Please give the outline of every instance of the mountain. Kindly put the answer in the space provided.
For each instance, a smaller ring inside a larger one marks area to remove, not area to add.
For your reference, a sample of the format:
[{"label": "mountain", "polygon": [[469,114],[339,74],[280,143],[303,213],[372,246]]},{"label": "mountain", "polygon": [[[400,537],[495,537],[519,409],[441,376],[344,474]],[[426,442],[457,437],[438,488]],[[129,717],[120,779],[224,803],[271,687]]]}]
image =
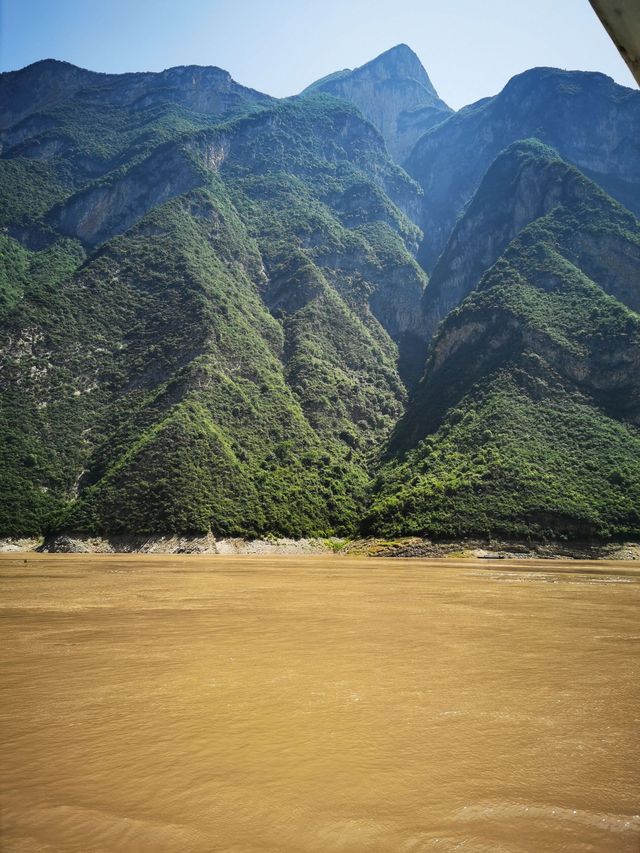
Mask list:
[{"label": "mountain", "polygon": [[217,67],[187,66],[174,67],[159,73],[102,74],[79,68],[69,63],[50,59],[37,62],[19,71],[0,74],[0,131],[10,127],[15,129],[9,137],[9,145],[16,143],[21,134],[35,135],[33,126],[20,124],[28,117],[53,108],[73,98],[76,103],[92,104],[140,109],[155,104],[170,103],[183,106],[201,113],[220,116],[244,111],[253,104],[265,104],[275,100],[264,94],[237,84],[226,71]]},{"label": "mountain", "polygon": [[[432,343],[424,375],[392,439],[389,460],[376,481],[368,528],[379,535],[394,533],[439,535],[602,536],[633,534],[640,520],[640,315],[629,307],[640,308],[640,223],[598,187],[539,143],[522,143],[511,147],[492,165],[453,234],[442,257],[452,279],[452,304]],[[470,232],[474,235],[458,275],[449,262]],[[514,239],[518,216],[531,220]],[[438,283],[441,296],[446,292],[446,276]]]},{"label": "mountain", "polygon": [[[0,535],[36,535],[52,530],[150,534],[211,532],[218,536],[375,534],[640,536],[640,313],[640,225],[622,204],[637,183],[636,94],[598,75],[536,70],[511,82],[519,97],[500,95],[453,115],[424,99],[438,99],[414,53],[400,45],[357,71],[332,77],[362,94],[379,92],[377,120],[365,103],[325,89],[329,80],[301,95],[281,101],[240,86],[222,69],[190,67],[155,73],[103,75],[48,60],[0,78]],[[407,160],[418,183],[387,153],[404,113],[432,108],[441,114]],[[430,279],[418,260],[436,238],[442,244]],[[547,136],[558,142],[552,149],[533,137]]]},{"label": "mountain", "polygon": [[617,200],[637,214],[640,206],[640,92],[618,85],[603,74],[565,71],[549,68],[535,68],[513,77],[500,93],[461,110],[424,134],[416,144],[404,166],[424,189],[424,209],[420,223],[426,237],[419,256],[426,269],[432,270],[460,213],[473,195],[486,171],[500,151],[517,140],[534,137],[556,149],[566,161],[576,166]]},{"label": "mountain", "polygon": [[337,72],[313,83],[303,94],[323,92],[348,101],[356,105],[380,132],[385,140],[389,153],[400,164],[407,158],[416,142],[427,131],[453,112],[439,97],[418,57],[407,45],[401,44],[394,47],[359,68]]},{"label": "mountain", "polygon": [[207,530],[236,535],[326,533],[354,530],[361,511],[369,456],[400,415],[405,391],[398,372],[398,342],[412,324],[426,279],[412,256],[421,235],[408,217],[419,208],[419,188],[388,158],[381,138],[351,105],[321,96],[256,106],[234,118],[192,111],[170,88],[166,100],[157,103],[158,77],[152,76],[149,96],[140,90],[132,103],[128,78],[109,82],[104,104],[100,92],[77,92],[30,117],[33,137],[21,126],[21,140],[4,151],[0,163],[3,198],[2,354],[2,419],[3,477],[0,527],[9,533],[36,532],[56,523],[92,530]]},{"label": "mountain", "polygon": [[635,311],[640,313],[640,288],[637,281],[640,258],[638,243],[628,238],[634,227],[632,216],[593,185],[582,173],[561,159],[554,150],[534,140],[524,140],[512,144],[493,161],[462,217],[458,220],[436,265],[424,294],[422,308],[426,338],[430,340],[441,321],[475,289],[482,276],[497,260],[508,245],[527,225],[554,210],[574,210],[587,201],[602,210],[596,223],[582,218],[580,229],[563,231],[563,252],[606,290]]}]

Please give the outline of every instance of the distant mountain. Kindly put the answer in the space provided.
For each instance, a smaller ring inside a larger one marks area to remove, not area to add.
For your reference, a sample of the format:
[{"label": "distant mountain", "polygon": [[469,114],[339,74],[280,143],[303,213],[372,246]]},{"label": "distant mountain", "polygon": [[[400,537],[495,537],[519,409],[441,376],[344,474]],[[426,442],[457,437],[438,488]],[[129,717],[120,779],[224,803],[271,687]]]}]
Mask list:
[{"label": "distant mountain", "polygon": [[[633,213],[639,177],[638,94],[597,75],[538,69],[513,79],[501,94],[453,115],[438,98],[415,54],[400,45],[358,70],[332,75],[302,95],[280,101],[238,85],[220,68],[185,67],[154,74],[101,75],[50,59],[0,78],[0,535],[38,534],[51,530],[146,533],[211,531],[216,535],[354,535],[364,530],[382,534],[640,536],[640,227]],[[388,155],[399,161],[426,127],[407,162],[421,186]]]},{"label": "distant mountain", "polygon": [[381,133],[393,158],[399,163],[403,163],[410,153],[417,140],[431,127],[446,118],[452,111],[439,97],[418,57],[407,45],[401,44],[389,50],[362,66],[353,70],[347,69],[330,75],[309,86],[303,94],[314,92],[324,92],[354,103]]},{"label": "distant mountain", "polygon": [[233,80],[228,72],[213,66],[178,66],[158,73],[148,72],[121,74],[105,74],[88,71],[68,63],[50,59],[37,62],[19,71],[0,74],[0,130],[14,126],[14,131],[4,146],[16,144],[21,131],[33,136],[33,130],[30,126],[15,128],[22,121],[35,113],[50,109],[72,98],[78,103],[125,107],[140,109],[159,103],[173,103],[201,113],[218,116],[244,111],[253,104],[266,104],[275,100],[266,95],[240,85]]},{"label": "distant mountain", "polygon": [[517,140],[534,137],[555,148],[566,161],[576,166],[617,200],[638,214],[640,208],[640,92],[620,86],[603,74],[565,71],[549,68],[536,68],[514,77],[500,93],[463,109],[426,133],[417,143],[405,167],[424,189],[424,211],[421,223],[425,236],[420,258],[427,269],[432,270],[460,213],[473,194],[494,158],[506,147]]}]

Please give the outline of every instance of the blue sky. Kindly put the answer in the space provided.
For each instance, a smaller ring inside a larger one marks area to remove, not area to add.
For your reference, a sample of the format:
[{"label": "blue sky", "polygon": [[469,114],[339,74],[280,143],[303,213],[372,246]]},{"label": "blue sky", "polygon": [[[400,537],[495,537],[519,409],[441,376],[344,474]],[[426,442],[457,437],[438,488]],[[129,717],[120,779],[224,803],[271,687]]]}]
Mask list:
[{"label": "blue sky", "polygon": [[0,70],[12,70],[46,57],[62,59],[93,70],[111,72],[158,70],[176,65],[205,64],[226,68],[238,82],[277,96],[294,94],[316,79],[338,69],[360,65],[395,44],[405,41],[418,53],[440,95],[455,108],[499,91],[511,76],[535,65],[602,71],[627,86],[636,85],[586,0],[361,0],[121,0],[0,0]]}]

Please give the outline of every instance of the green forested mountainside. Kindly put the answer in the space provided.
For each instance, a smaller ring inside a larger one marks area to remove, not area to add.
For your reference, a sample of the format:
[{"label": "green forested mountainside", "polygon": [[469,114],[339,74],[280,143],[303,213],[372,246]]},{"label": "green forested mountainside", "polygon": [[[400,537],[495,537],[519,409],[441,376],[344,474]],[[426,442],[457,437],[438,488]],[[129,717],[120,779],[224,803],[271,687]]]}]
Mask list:
[{"label": "green forested mountainside", "polygon": [[[378,134],[349,105],[320,97],[270,106],[262,112],[204,128],[181,124],[150,149],[126,148],[132,159],[92,181],[62,151],[44,161],[56,192],[16,222],[26,235],[22,245],[5,231],[2,326],[7,363],[3,372],[3,464],[2,529],[9,533],[35,533],[53,525],[100,531],[212,530],[221,535],[349,533],[355,531],[361,515],[370,455],[401,414],[405,390],[397,370],[398,346],[406,324],[398,309],[408,299],[419,300],[426,278],[408,250],[416,248],[420,232],[398,205],[410,212],[418,204],[418,188],[388,158]],[[42,163],[10,150],[2,166],[18,166],[38,183]],[[102,132],[79,107],[77,136]],[[115,138],[108,157],[123,157]],[[147,108],[137,120],[146,126]],[[39,252],[27,247],[48,242]]]},{"label": "green forested mountainside", "polygon": [[640,243],[636,218],[576,169],[561,159],[556,151],[534,139],[515,142],[498,155],[491,165],[462,217],[458,220],[431,276],[423,297],[422,313],[428,339],[434,334],[439,323],[476,287],[485,271],[496,261],[512,239],[526,226],[549,213],[553,229],[553,239],[568,259],[573,261],[608,292],[636,311],[640,311],[640,288],[638,284],[638,269],[640,265]]},{"label": "green forested mountainside", "polygon": [[[499,151],[467,209],[451,233],[431,283],[417,260],[429,197],[388,155],[384,140],[354,104],[318,92],[282,101],[242,88],[220,69],[180,68],[156,74],[98,75],[62,63],[43,62],[0,79],[0,535],[22,535],[57,530],[151,533],[212,531],[216,535],[353,535],[363,530],[384,533],[636,536],[640,531],[638,512],[640,232],[636,218],[552,150],[531,139]],[[628,111],[624,98],[610,123],[622,137]],[[573,130],[591,134],[576,110]],[[607,173],[615,183],[620,169],[614,162]]]},{"label": "green forested mountainside", "polygon": [[[443,321],[431,346],[425,372],[391,441],[387,461],[373,486],[373,506],[367,529],[386,536],[391,529],[405,533],[505,535],[633,535],[640,519],[640,315],[614,296],[637,305],[640,288],[638,269],[640,223],[586,179],[578,175],[579,181],[548,213],[534,220],[512,241],[458,308],[454,307]],[[542,148],[529,145],[510,148],[503,156],[518,161],[526,151],[537,158],[539,168],[557,170],[557,161]],[[477,194],[482,200],[499,176],[514,174],[504,162],[499,170],[490,170]],[[466,212],[481,229],[476,199]],[[561,173],[575,185],[575,170],[566,167]],[[486,245],[480,233],[477,245]]]},{"label": "green forested mountainside", "polygon": [[530,351],[478,382],[447,414],[438,429],[419,443],[402,461],[384,466],[374,484],[373,506],[365,522],[365,531],[389,537],[401,534],[452,537],[475,535],[532,538],[563,536],[574,538],[637,536],[640,522],[640,430],[608,416],[588,397],[568,386]]},{"label": "green forested mountainside", "polygon": [[[619,417],[638,400],[637,378],[629,365],[635,364],[635,325],[640,295],[640,222],[573,168],[561,163],[547,147],[526,141],[506,150],[486,175],[476,195],[449,241],[456,246],[469,218],[474,224],[474,239],[457,252],[457,269],[450,269],[446,262],[450,255],[448,247],[443,254],[443,276],[435,283],[440,291],[453,291],[456,296],[433,340],[424,375],[413,396],[410,407],[396,429],[392,443],[394,447],[408,449],[434,425],[462,387],[468,387],[485,366],[503,358],[512,344],[520,348],[535,338],[535,353],[551,355],[550,345],[558,349],[554,357],[570,379],[596,383],[601,395],[618,401],[612,409]],[[495,240],[496,230],[493,218],[483,218],[479,211],[490,209],[490,201],[506,197],[516,201],[512,214],[532,220],[505,248],[483,276],[481,259],[497,252],[487,253],[488,239]],[[534,164],[535,182],[529,173],[528,187],[545,185],[550,174],[554,175],[556,203],[536,218],[526,211],[521,193],[511,194],[513,173],[521,175],[522,163]],[[447,281],[446,275],[456,276],[459,269],[477,271],[477,278],[469,277],[463,293]],[[449,373],[452,380],[439,381],[437,392],[431,392],[433,377]],[[423,297],[428,311],[430,281]],[[615,359],[606,348],[613,347],[620,357]]]}]

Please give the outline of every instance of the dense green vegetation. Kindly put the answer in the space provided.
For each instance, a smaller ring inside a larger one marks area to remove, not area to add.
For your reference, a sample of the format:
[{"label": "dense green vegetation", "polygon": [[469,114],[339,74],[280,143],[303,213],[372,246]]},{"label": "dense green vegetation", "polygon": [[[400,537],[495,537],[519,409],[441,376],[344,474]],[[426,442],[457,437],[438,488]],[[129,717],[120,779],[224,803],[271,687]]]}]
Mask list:
[{"label": "dense green vegetation", "polygon": [[[640,244],[640,224],[587,180],[579,176],[578,186],[547,214],[537,219],[514,239],[461,305],[449,313],[433,342],[425,374],[391,442],[391,455],[373,486],[373,508],[366,522],[368,530],[384,535],[395,533],[452,536],[465,534],[527,536],[620,536],[638,534],[640,503],[640,399],[638,379],[640,360],[640,316],[602,288],[632,300],[638,296],[637,268],[627,262]],[[603,269],[599,287],[583,270]],[[554,168],[555,158],[542,157],[541,168]],[[558,173],[567,180],[566,168]],[[495,171],[486,180],[495,181]]]},{"label": "dense green vegetation", "polygon": [[[219,112],[198,113],[175,82],[147,97],[134,79],[111,78],[85,85],[71,98],[48,102],[37,79],[23,90],[43,105],[7,132],[0,171],[0,535],[33,535],[53,530],[152,533],[211,531],[219,536],[291,535],[343,536],[365,530],[386,535],[624,536],[640,534],[640,315],[640,228],[635,218],[547,148],[532,141],[513,149],[488,173],[466,215],[496,203],[491,229],[513,211],[502,205],[524,164],[553,200],[486,265],[471,256],[468,268],[479,272],[437,332],[419,385],[427,343],[421,312],[427,277],[414,258],[422,237],[416,222],[424,199],[418,186],[389,157],[380,137],[351,104],[320,94],[274,103],[244,90],[219,99]],[[445,292],[460,257],[437,280]],[[481,233],[467,248],[482,253]]]},{"label": "dense green vegetation", "polygon": [[375,498],[365,526],[368,532],[386,536],[402,534],[455,537],[464,535],[530,537],[566,536],[583,538],[637,535],[640,528],[640,429],[609,418],[581,393],[567,391],[560,377],[545,369],[536,355],[525,352],[519,366],[506,365],[489,379],[473,387],[446,416],[438,430],[421,441],[400,463],[386,466],[374,484]]},{"label": "dense green vegetation", "polygon": [[[201,186],[150,210],[133,228],[84,255],[76,241],[63,239],[32,253],[8,237],[2,282],[4,346],[12,354],[3,401],[6,476],[0,498],[0,527],[14,535],[65,527],[101,532],[212,531],[218,535],[335,535],[355,532],[361,519],[371,456],[399,417],[405,392],[396,369],[397,346],[369,309],[369,298],[382,288],[387,270],[407,268],[418,291],[425,281],[405,245],[417,243],[418,230],[381,187],[416,193],[414,185],[387,157],[379,138],[351,107],[324,97],[282,104],[254,116],[206,124],[186,130],[181,123],[173,140],[197,169]],[[164,146],[177,126],[161,116],[166,133],[148,124],[149,110],[111,118],[112,107],[93,123],[87,109],[69,108],[52,111],[66,142],[55,161],[70,169],[78,150],[114,169],[88,181],[79,168],[74,174],[76,191],[97,182],[116,187],[135,168],[145,181],[144,163],[150,152],[135,140]],[[322,265],[352,254],[367,259],[356,281]],[[61,193],[32,214],[31,224],[49,229],[47,204],[60,211]],[[227,155],[211,169],[210,158],[222,146]],[[13,161],[29,172],[33,161],[18,156]]]}]

